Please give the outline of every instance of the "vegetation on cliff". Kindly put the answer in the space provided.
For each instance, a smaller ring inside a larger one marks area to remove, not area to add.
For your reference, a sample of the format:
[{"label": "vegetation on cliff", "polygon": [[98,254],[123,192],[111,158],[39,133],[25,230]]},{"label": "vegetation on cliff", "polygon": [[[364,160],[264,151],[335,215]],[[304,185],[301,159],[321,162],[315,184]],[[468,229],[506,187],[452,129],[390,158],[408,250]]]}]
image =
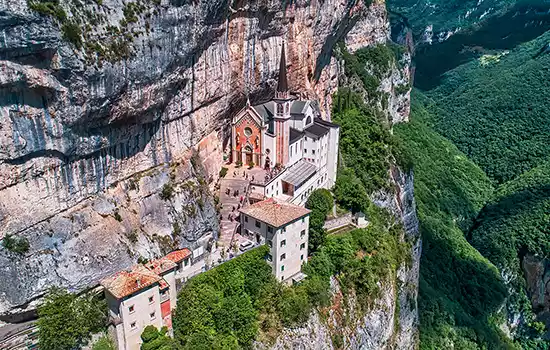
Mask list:
[{"label": "vegetation on cliff", "polygon": [[354,292],[359,296],[360,308],[367,310],[380,292],[380,281],[389,281],[407,254],[408,245],[400,242],[402,227],[394,223],[387,213],[373,206],[369,206],[368,214],[372,224],[367,228],[355,230],[347,234],[327,237],[325,243],[310,259],[303,271],[309,276],[297,286],[286,286],[275,280],[270,267],[264,259],[270,248],[264,246],[246,253],[190,280],[178,294],[178,305],[174,315],[174,333],[178,348],[186,349],[233,349],[250,346],[255,339],[271,343],[284,327],[298,326],[307,321],[313,309],[322,310],[331,303],[330,279],[333,275],[345,290]]},{"label": "vegetation on cliff", "polygon": [[450,340],[458,348],[470,349],[497,348],[507,348],[513,346],[499,331],[492,320],[507,296],[506,289],[497,269],[466,241],[463,230],[467,230],[492,192],[491,182],[481,170],[453,145],[421,122],[427,118],[427,112],[418,100],[420,96],[413,96],[417,102],[413,104],[411,123],[396,126],[395,133],[403,142],[415,165],[415,195],[423,243],[423,252],[421,260],[420,292],[419,299],[421,349],[444,349]]},{"label": "vegetation on cliff", "polygon": [[[520,264],[523,255],[527,252],[547,256],[550,251],[547,213],[550,206],[550,166],[546,163],[493,190],[493,183],[484,172],[450,142],[428,126],[435,120],[433,101],[417,92],[413,95],[412,122],[395,127],[396,135],[401,139],[415,164],[415,195],[424,243],[422,256],[419,306],[421,324],[421,349],[441,348],[450,341],[467,349],[503,348],[544,349],[548,345],[539,338],[544,326],[535,322],[526,294]],[[504,323],[507,315],[500,307],[505,304],[512,313],[521,312],[524,320],[513,342],[505,337],[496,326]],[[508,276],[505,284],[501,274]]]}]

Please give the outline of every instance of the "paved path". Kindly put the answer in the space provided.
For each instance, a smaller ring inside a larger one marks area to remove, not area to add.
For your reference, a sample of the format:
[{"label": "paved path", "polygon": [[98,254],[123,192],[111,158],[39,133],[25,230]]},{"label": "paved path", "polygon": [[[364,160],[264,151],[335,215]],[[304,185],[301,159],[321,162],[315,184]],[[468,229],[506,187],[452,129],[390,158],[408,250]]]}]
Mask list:
[{"label": "paved path", "polygon": [[[238,212],[238,206],[241,197],[245,198],[247,188],[249,185],[249,181],[244,179],[235,179],[229,178],[227,179],[221,179],[220,184],[220,202],[221,206],[220,213],[222,217],[220,222],[221,226],[220,233],[219,244],[224,245],[225,249],[230,248],[231,240],[239,219]],[[232,222],[229,218],[229,214],[233,214],[235,219]],[[239,193],[236,197],[234,194],[237,189]],[[225,193],[229,188],[229,195]],[[236,238],[240,241],[240,237]]]}]

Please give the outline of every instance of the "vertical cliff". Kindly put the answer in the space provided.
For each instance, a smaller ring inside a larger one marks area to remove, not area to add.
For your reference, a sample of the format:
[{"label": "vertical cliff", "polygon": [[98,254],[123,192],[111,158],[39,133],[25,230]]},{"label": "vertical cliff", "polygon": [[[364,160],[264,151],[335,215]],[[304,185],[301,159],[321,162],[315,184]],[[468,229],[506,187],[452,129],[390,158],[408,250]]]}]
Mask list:
[{"label": "vertical cliff", "polygon": [[[334,45],[351,31],[357,23],[374,23],[366,36],[354,31],[350,44],[385,41],[389,35],[384,3],[377,2],[367,8],[364,1],[331,0],[293,1],[159,1],[139,0],[134,7],[120,0],[89,1],[61,0],[51,12],[31,1],[5,0],[0,3],[0,67],[0,235],[29,241],[29,250],[21,254],[0,249],[0,313],[9,313],[27,308],[51,285],[63,286],[75,291],[94,285],[102,277],[131,265],[140,256],[154,256],[173,246],[207,246],[208,238],[216,236],[218,228],[213,202],[206,184],[217,176],[228,134],[229,119],[243,104],[247,93],[253,102],[261,102],[271,96],[277,70],[281,42],[287,41],[290,84],[293,93],[319,99],[323,110],[330,112],[331,98],[337,86],[338,68],[332,56]],[[166,185],[174,190],[169,198],[161,194]],[[192,164],[193,150],[197,151],[199,166]]]}]

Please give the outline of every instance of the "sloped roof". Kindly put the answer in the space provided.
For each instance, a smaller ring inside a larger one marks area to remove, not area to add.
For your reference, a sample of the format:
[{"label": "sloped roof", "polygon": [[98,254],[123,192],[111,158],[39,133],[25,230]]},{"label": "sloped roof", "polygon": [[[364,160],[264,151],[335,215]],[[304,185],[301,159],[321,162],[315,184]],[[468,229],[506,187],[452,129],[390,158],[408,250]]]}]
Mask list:
[{"label": "sloped roof", "polygon": [[306,109],[307,104],[308,106],[309,101],[293,101],[291,105],[290,112],[290,113],[294,115],[299,114],[304,114]]},{"label": "sloped roof", "polygon": [[161,275],[176,267],[177,267],[176,263],[165,257],[159,259],[153,260],[145,264],[145,267],[151,270],[160,275]]},{"label": "sloped roof", "polygon": [[326,120],[321,119],[316,117],[314,120],[315,123],[328,127],[333,128],[339,128],[339,126],[338,125]]},{"label": "sloped roof", "polygon": [[264,222],[274,227],[280,227],[309,214],[311,211],[303,207],[285,202],[278,202],[273,198],[272,198],[253,204],[240,210],[244,214],[256,219]]},{"label": "sloped roof", "polygon": [[108,278],[101,281],[101,285],[111,293],[116,299],[121,299],[146,288],[158,282],[162,279],[159,275],[142,265],[135,265],[128,271],[121,271]]},{"label": "sloped roof", "polygon": [[291,145],[298,140],[303,136],[303,132],[293,128],[290,128],[289,140],[289,144]]},{"label": "sloped roof", "polygon": [[165,259],[167,259],[175,263],[178,263],[182,261],[186,258],[190,256],[191,256],[192,252],[187,248],[182,248],[184,249],[174,251],[165,256]]},{"label": "sloped roof", "polygon": [[326,127],[319,124],[315,119],[314,123],[304,130],[306,133],[315,138],[319,138],[323,136],[329,132],[329,129]]},{"label": "sloped roof", "polygon": [[268,123],[274,116],[274,102],[270,101],[263,104],[253,106],[254,110],[262,117],[265,123]]}]

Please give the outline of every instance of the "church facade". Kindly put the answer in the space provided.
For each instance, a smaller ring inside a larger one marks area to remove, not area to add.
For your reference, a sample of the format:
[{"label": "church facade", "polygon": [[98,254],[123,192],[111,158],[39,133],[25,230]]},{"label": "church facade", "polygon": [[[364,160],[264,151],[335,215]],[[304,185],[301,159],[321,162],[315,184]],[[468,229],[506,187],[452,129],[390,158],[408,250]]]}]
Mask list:
[{"label": "church facade", "polygon": [[321,118],[317,101],[296,99],[291,97],[288,87],[284,43],[281,53],[279,79],[275,97],[267,103],[253,106],[248,103],[232,120],[231,156],[234,163],[265,169],[265,175],[252,182],[254,189],[260,197],[269,198],[274,197],[303,206],[310,192],[317,188],[331,188],[334,184],[336,176],[339,135],[339,127]]}]

